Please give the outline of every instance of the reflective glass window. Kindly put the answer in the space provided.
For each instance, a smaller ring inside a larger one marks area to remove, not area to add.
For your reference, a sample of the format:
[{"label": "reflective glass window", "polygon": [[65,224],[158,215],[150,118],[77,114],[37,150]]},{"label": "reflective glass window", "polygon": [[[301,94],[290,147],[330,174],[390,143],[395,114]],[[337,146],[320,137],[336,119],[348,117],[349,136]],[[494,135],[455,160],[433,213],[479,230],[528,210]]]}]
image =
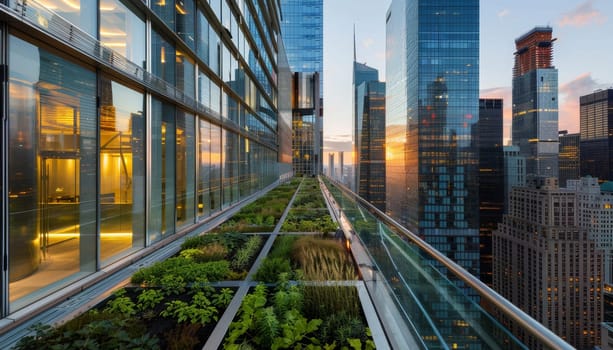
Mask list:
[{"label": "reflective glass window", "polygon": [[209,65],[209,25],[207,20],[202,10],[197,10],[198,26],[198,39],[197,50],[199,58],[206,64]]},{"label": "reflective glass window", "polygon": [[153,11],[170,29],[175,30],[175,0],[156,0],[151,2],[151,8]]},{"label": "reflective glass window", "polygon": [[176,31],[179,36],[190,48],[195,49],[195,11],[194,0],[176,0],[175,6],[176,12]]},{"label": "reflective glass window", "polygon": [[190,97],[195,98],[195,66],[194,61],[183,53],[177,50],[176,55],[176,73],[177,77],[176,84],[177,88],[181,89],[186,95]]},{"label": "reflective glass window", "polygon": [[174,189],[175,178],[175,107],[156,99],[152,99],[151,143],[151,163],[150,178],[151,186],[150,197],[149,238],[150,242],[154,242],[164,237],[165,235],[174,233],[174,218],[175,188]]},{"label": "reflective glass window", "polygon": [[8,175],[9,232],[8,237],[9,264],[9,312],[14,311],[96,270],[96,167],[97,163],[96,112],[96,78],[95,73],[11,35],[9,39],[9,58]]},{"label": "reflective glass window", "polygon": [[144,246],[145,153],[144,140],[145,131],[144,112],[144,98],[143,94],[103,76],[100,79],[100,185],[100,257],[103,264]]},{"label": "reflective glass window", "polygon": [[100,40],[103,45],[112,49],[136,64],[145,67],[145,36],[145,22],[137,13],[135,7],[128,2],[117,0],[100,0]]},{"label": "reflective glass window", "polygon": [[174,85],[175,83],[175,65],[176,59],[175,48],[161,36],[156,32],[152,30],[152,56],[151,71],[154,75],[163,79],[167,82]]},{"label": "reflective glass window", "polygon": [[198,205],[198,217],[203,218],[210,215],[211,205],[210,183],[211,161],[211,126],[209,122],[201,119],[199,119],[198,159],[199,165],[198,177],[197,181],[198,185],[198,193],[197,197]]},{"label": "reflective glass window", "polygon": [[41,4],[46,7],[53,10],[54,12],[62,17],[75,26],[94,37],[97,35],[97,4],[95,1],[87,0],[73,0],[69,1],[65,0],[46,0]]},{"label": "reflective glass window", "polygon": [[208,76],[203,72],[199,70],[198,79],[198,89],[199,87],[198,96],[198,101],[206,107],[211,108],[211,82]]},{"label": "reflective glass window", "polygon": [[221,136],[221,128],[216,125],[211,125],[210,162],[210,175],[211,211],[218,211],[221,207],[221,161],[222,157]]},{"label": "reflective glass window", "polygon": [[178,110],[177,115],[176,142],[176,194],[177,198],[176,207],[176,217],[177,227],[185,226],[194,222],[195,206],[195,122],[194,115]]}]

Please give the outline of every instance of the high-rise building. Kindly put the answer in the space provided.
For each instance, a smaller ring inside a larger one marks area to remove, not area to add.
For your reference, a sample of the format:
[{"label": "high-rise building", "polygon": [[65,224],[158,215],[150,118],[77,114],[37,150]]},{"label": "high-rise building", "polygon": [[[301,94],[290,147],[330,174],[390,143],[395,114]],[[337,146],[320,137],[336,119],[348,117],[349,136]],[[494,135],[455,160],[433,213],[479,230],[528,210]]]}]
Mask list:
[{"label": "high-rise building", "polygon": [[334,158],[334,153],[330,152],[328,158],[328,176],[333,179],[336,177],[334,165],[335,167]]},{"label": "high-rise building", "polygon": [[594,177],[598,177],[600,181],[613,181],[613,89],[608,89],[599,91],[580,97],[580,134],[581,156],[580,158],[581,176],[585,176],[590,175]]},{"label": "high-rise building", "polygon": [[479,275],[480,248],[479,243],[479,213],[478,184],[479,167],[478,146],[473,137],[479,117],[479,0],[453,1],[393,0],[386,15],[386,78],[387,90],[386,94],[387,210],[389,214],[409,229],[422,236],[427,242],[475,275]]},{"label": "high-rise building", "polygon": [[[556,178],[530,177],[527,187],[516,187],[511,190],[509,210],[493,235],[494,267],[494,289],[503,296],[574,346],[579,349],[591,349],[600,343],[600,324],[602,320],[602,298],[601,294],[604,254],[590,235],[589,228],[579,226],[577,194],[573,191],[559,188]],[[516,333],[532,349],[539,348],[527,334]],[[511,322],[511,330],[515,329]]]},{"label": "high-rise building", "polygon": [[[319,76],[319,100],[317,104],[318,108],[315,113],[317,130],[316,140],[319,142],[318,149],[323,150],[323,27],[323,0],[281,0],[281,32],[291,71],[310,74],[317,72]],[[319,172],[323,167],[323,154],[319,152],[317,161]]]},{"label": "high-rise building", "polygon": [[379,209],[385,211],[385,100],[385,83],[378,81],[378,71],[372,68],[354,61],[354,95],[355,99],[354,122],[354,155],[356,160],[355,169],[355,179],[356,193]]},{"label": "high-rise building", "polygon": [[520,155],[519,146],[503,146],[504,160],[504,193],[505,213],[508,213],[509,195],[513,187],[523,187],[526,183],[526,175],[525,158]]},{"label": "high-rise building", "polygon": [[293,164],[293,170],[296,175],[306,175],[311,176],[320,174],[322,170],[322,144],[320,138],[321,120],[318,116],[319,112],[319,75],[316,71],[315,73],[294,73],[292,103],[292,114],[293,118],[292,127],[293,134],[292,138]]},{"label": "high-rise building", "polygon": [[[101,1],[4,1],[0,9],[3,79],[0,137],[1,198],[0,237],[2,253],[0,313],[4,327],[13,314],[29,306],[35,311],[50,298],[55,301],[109,275],[139,256],[143,256],[176,238],[179,232],[187,233],[201,227],[203,222],[278,180],[281,175],[291,174],[291,147],[284,151],[278,142],[282,121],[278,113],[278,103],[284,97],[277,84],[277,60],[285,55],[279,42],[281,13],[277,2],[107,0]],[[281,165],[288,167],[286,173],[281,173]]]},{"label": "high-rise building", "polygon": [[576,180],[580,178],[580,133],[569,134],[566,130],[559,132],[559,183],[560,187],[566,187],[567,180]]},{"label": "high-rise building", "polygon": [[520,155],[526,159],[526,170],[527,174],[551,177],[558,177],[558,71],[553,65],[553,48],[552,27],[536,27],[515,40],[516,47],[512,86],[512,143],[520,147]]},{"label": "high-rise building", "polygon": [[492,232],[502,220],[505,194],[500,190],[504,188],[504,164],[503,141],[503,99],[480,99],[479,118],[477,125],[478,136],[474,139],[478,140],[479,158],[479,190],[480,212],[480,252],[481,256],[480,271],[480,277],[481,281],[491,286],[492,280]]}]

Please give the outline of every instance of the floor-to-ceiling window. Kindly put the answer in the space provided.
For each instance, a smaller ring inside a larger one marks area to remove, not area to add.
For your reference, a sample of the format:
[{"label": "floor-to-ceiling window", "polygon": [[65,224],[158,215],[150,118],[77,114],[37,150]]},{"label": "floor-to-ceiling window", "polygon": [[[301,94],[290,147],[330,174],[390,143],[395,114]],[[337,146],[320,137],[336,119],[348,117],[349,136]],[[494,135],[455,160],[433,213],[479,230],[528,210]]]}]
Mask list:
[{"label": "floor-to-ceiling window", "polygon": [[177,227],[182,227],[193,223],[195,212],[195,150],[195,126],[194,115],[178,110],[177,115],[176,142],[176,191],[177,195],[176,210],[176,217]]},{"label": "floor-to-ceiling window", "polygon": [[199,119],[198,122],[199,127],[198,152],[198,161],[199,167],[197,183],[198,187],[197,191],[198,210],[197,214],[199,219],[204,218],[210,214],[211,210],[210,176],[211,166],[211,124],[205,120]]},{"label": "floor-to-ceiling window", "polygon": [[96,73],[14,36],[10,36],[9,41],[9,219],[9,288],[10,310],[15,310],[30,302],[64,286],[84,274],[95,271],[96,265],[96,127]]},{"label": "floor-to-ceiling window", "polygon": [[100,258],[103,265],[136,249],[144,246],[145,164],[145,146],[144,98],[143,94],[102,75],[100,79],[101,98],[100,115],[100,236]]},{"label": "floor-to-ceiling window", "polygon": [[166,235],[174,233],[175,213],[175,132],[175,107],[156,99],[152,99],[151,110],[151,166],[149,179],[151,184],[150,197],[149,234],[149,241],[154,242],[162,238]]},{"label": "floor-to-ceiling window", "polygon": [[219,211],[221,208],[221,179],[222,159],[221,136],[221,128],[216,125],[211,125],[210,134],[211,143],[210,144],[210,185],[211,211]]},{"label": "floor-to-ceiling window", "polygon": [[128,1],[118,0],[100,0],[100,40],[103,45],[112,49],[132,62],[144,67],[145,66],[146,30],[145,22],[134,5]]}]

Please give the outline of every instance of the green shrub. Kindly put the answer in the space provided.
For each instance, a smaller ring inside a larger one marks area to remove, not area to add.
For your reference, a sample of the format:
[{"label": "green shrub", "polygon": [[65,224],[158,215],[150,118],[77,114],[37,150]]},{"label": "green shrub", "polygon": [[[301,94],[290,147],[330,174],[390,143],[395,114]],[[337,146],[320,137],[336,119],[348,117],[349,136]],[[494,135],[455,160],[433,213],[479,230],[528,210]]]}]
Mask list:
[{"label": "green shrub", "polygon": [[87,316],[91,321],[83,324],[78,328],[74,328],[74,323],[70,326],[64,326],[57,328],[39,324],[33,327],[34,335],[21,338],[14,348],[18,350],[31,350],[64,349],[68,350],[87,349],[159,349],[158,340],[147,333],[140,322],[129,317],[123,317],[119,315],[106,313],[92,313]]},{"label": "green shrub", "polygon": [[226,260],[202,263],[198,263],[184,257],[173,257],[161,262],[158,262],[149,267],[143,268],[136,272],[132,277],[132,283],[150,286],[156,286],[161,285],[162,278],[169,275],[182,278],[185,283],[189,284],[204,279],[210,281],[222,280],[230,273],[229,264]]},{"label": "green shrub", "polygon": [[291,274],[292,270],[289,258],[272,258],[268,257],[263,260],[261,265],[254,277],[255,280],[260,281],[267,283],[272,283],[277,282],[280,273],[286,273]]},{"label": "green shrub", "polygon": [[247,241],[243,247],[237,251],[231,264],[232,268],[236,270],[244,270],[248,268],[251,262],[255,255],[259,250],[263,239],[259,236],[251,236]]}]

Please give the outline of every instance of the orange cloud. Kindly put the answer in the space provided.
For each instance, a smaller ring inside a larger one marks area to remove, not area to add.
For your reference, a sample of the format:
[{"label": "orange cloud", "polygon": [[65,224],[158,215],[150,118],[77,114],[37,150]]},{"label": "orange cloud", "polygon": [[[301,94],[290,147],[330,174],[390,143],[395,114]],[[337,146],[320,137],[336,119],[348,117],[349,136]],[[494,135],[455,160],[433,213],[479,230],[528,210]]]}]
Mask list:
[{"label": "orange cloud", "polygon": [[601,12],[593,8],[593,0],[588,0],[581,4],[573,10],[563,15],[563,16],[558,22],[561,27],[567,26],[581,27],[591,23],[602,24],[608,19]]},{"label": "orange cloud", "polygon": [[605,88],[606,86],[593,79],[589,71],[578,76],[574,79],[559,86],[559,130],[567,130],[570,132],[579,132],[579,100],[580,96],[586,95],[600,88]]}]

